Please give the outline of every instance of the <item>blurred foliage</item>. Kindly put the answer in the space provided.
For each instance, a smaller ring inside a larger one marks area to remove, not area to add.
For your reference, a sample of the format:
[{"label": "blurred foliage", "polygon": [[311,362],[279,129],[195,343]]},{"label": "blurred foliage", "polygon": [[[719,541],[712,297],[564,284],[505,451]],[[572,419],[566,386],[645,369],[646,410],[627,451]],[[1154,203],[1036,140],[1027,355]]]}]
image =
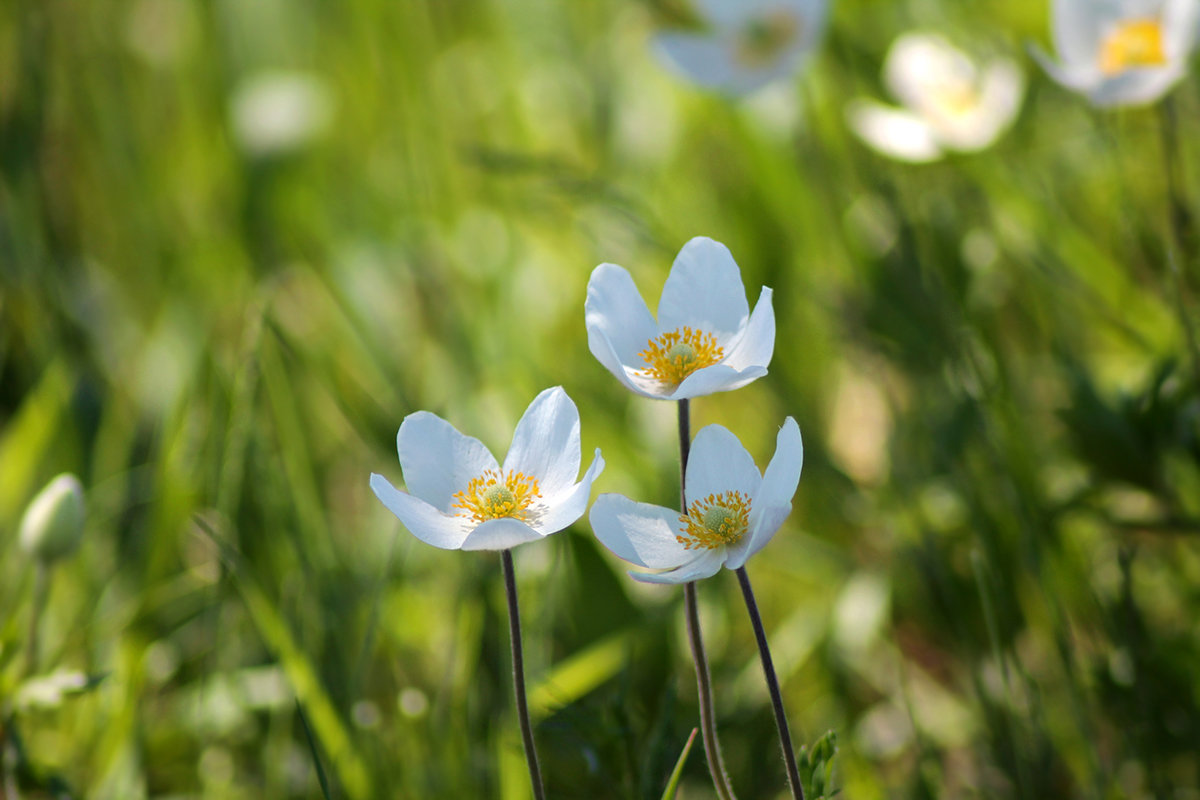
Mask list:
[{"label": "blurred foliage", "polygon": [[[1101,113],[1040,75],[1024,46],[1048,38],[1046,3],[838,0],[826,39],[804,73],[741,103],[702,93],[665,72],[647,42],[659,24],[689,19],[685,4],[609,0],[460,2],[156,0],[14,0],[0,8],[0,796],[113,798],[527,797],[529,789],[512,703],[502,578],[492,554],[442,552],[413,541],[367,489],[371,470],[400,478],[392,441],[404,414],[428,408],[502,452],[518,415],[540,388],[561,383],[581,406],[584,452],[600,446],[609,465],[599,488],[669,505],[678,479],[672,407],[628,394],[588,355],[581,310],[589,271],[603,260],[628,266],[653,307],[673,255],[691,235],[709,235],[732,248],[751,295],[774,286],[779,336],[770,375],[745,389],[694,403],[695,426],[724,422],[765,465],[778,423],[791,413],[804,430],[808,462],[791,518],[752,571],[797,741],[837,731],[837,771],[827,774],[831,738],[812,749],[813,790],[845,797],[1196,798],[1200,793],[1200,552],[1200,399],[1177,305],[1194,319],[1199,283],[1197,81],[1188,79],[1167,100],[1178,127],[1182,279],[1169,279],[1163,106]],[[660,798],[697,718],[679,591],[633,584],[582,523],[542,544],[516,550],[531,693],[549,794],[559,798]],[[935,28],[960,45],[1022,58],[1031,83],[1020,119],[992,150],[919,167],[886,162],[849,135],[842,104],[851,96],[882,96],[878,65],[892,38],[911,28]],[[780,797],[786,786],[754,642],[733,581],[722,573],[699,589],[726,758],[740,797]],[[107,678],[47,705],[18,707],[33,574],[15,539],[22,509],[61,470],[81,476],[90,512],[80,553],[56,568],[42,625],[41,669]],[[701,749],[685,762],[679,798],[711,797]]]}]

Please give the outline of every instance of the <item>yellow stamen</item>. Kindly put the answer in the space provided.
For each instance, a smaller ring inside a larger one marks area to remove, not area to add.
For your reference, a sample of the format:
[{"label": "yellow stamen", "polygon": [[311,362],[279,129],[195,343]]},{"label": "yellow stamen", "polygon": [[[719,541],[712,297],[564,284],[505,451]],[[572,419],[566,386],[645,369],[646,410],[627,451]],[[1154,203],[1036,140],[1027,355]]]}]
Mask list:
[{"label": "yellow stamen", "polygon": [[735,58],[743,67],[754,69],[769,66],[799,35],[802,27],[801,22],[794,14],[782,9],[778,9],[748,22],[741,32],[736,45]]},{"label": "yellow stamen", "polygon": [[639,353],[648,366],[642,371],[648,376],[668,385],[676,386],[696,370],[712,365],[720,361],[724,354],[723,348],[717,345],[715,335],[685,326],[648,341],[648,347]]},{"label": "yellow stamen", "polygon": [[1141,18],[1121,21],[1102,41],[1100,52],[1100,69],[1106,75],[1113,75],[1132,68],[1161,66],[1167,63],[1164,47],[1162,23],[1158,20],[1151,18]]},{"label": "yellow stamen", "polygon": [[537,480],[520,472],[509,472],[505,474],[492,470],[487,470],[481,475],[471,480],[465,490],[454,493],[452,508],[461,509],[459,516],[468,517],[479,523],[492,519],[513,518],[525,521],[529,519],[529,508],[533,501],[541,497]]},{"label": "yellow stamen", "polygon": [[702,500],[694,501],[686,514],[678,518],[686,527],[686,532],[676,535],[677,541],[687,549],[709,549],[736,544],[746,534],[751,503],[748,497],[740,492],[732,491],[719,494],[711,494]]}]

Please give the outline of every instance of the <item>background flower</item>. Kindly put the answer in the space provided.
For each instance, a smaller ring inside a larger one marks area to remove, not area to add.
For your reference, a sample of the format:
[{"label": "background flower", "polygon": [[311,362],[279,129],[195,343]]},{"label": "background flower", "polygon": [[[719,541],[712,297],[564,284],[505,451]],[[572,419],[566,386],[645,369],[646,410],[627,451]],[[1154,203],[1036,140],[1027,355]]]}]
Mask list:
[{"label": "background flower", "polygon": [[904,109],[891,107],[872,100],[861,99],[848,104],[847,116],[853,130],[868,144],[885,155],[906,161],[923,162],[939,159],[947,150],[974,151],[987,147],[1011,124],[1017,113],[1023,91],[1023,78],[1015,62],[1006,58],[994,58],[982,70],[965,54],[937,34],[909,33],[898,38],[890,48],[884,63],[884,81]]},{"label": "background flower", "polygon": [[703,236],[690,240],[676,257],[660,298],[656,323],[626,269],[609,263],[598,265],[589,279],[585,312],[589,348],[595,357],[628,388],[647,397],[678,400],[739,388],[766,374],[774,347],[775,328],[771,289],[764,286],[754,312],[750,314],[739,269],[725,246]]},{"label": "background flower", "polygon": [[795,420],[788,416],[777,435],[776,452],[762,475],[735,435],[720,425],[705,426],[695,437],[688,460],[686,478],[687,514],[659,506],[636,502],[617,494],[602,494],[593,505],[589,518],[597,538],[617,556],[639,566],[665,571],[654,573],[630,572],[638,581],[658,583],[684,583],[713,575],[723,566],[736,570],[770,541],[789,513],[804,461],[801,434]]},{"label": "background flower", "polygon": [[1116,0],[1102,3],[1085,0],[1055,0],[1052,12],[1053,38],[1060,61],[1056,63],[1038,47],[1032,48],[1033,54],[1054,80],[1068,88],[1086,95],[1093,104],[1101,107],[1146,104],[1157,100],[1186,73],[1188,58],[1195,42],[1200,5],[1196,0]]},{"label": "background flower", "polygon": [[734,94],[748,93],[797,69],[804,55],[816,45],[824,27],[828,4],[825,0],[697,0],[697,9],[708,29],[697,33],[677,31],[661,33],[655,39],[656,46],[669,64],[685,77],[704,87]]},{"label": "background flower", "polygon": [[407,416],[398,431],[397,447],[408,493],[397,490],[380,474],[371,474],[371,486],[376,495],[418,539],[443,549],[490,550],[505,549],[555,533],[577,520],[586,508],[592,482],[605,467],[599,449],[582,481],[575,483],[581,462],[579,415],[575,405],[560,386],[539,393],[518,423],[503,468],[479,440],[462,434],[442,418],[424,410]]}]

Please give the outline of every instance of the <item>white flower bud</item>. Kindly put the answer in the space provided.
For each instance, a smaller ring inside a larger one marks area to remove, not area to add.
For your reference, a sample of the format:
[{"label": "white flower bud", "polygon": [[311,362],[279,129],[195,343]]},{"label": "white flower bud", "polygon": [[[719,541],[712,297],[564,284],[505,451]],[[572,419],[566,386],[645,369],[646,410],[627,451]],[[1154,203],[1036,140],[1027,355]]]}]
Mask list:
[{"label": "white flower bud", "polygon": [[83,489],[78,478],[71,474],[65,473],[57,476],[30,502],[21,521],[19,535],[20,544],[25,552],[44,563],[50,563],[73,552],[81,539],[85,516]]}]

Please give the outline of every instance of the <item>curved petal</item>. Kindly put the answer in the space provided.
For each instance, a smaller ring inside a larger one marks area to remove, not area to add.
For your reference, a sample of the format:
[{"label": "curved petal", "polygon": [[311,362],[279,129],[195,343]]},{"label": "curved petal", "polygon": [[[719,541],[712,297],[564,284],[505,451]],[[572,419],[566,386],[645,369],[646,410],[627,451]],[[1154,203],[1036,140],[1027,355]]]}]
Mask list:
[{"label": "curved petal", "polygon": [[678,511],[646,503],[638,503],[618,494],[607,493],[599,496],[589,512],[589,521],[596,536],[602,544],[621,559],[639,566],[655,569],[675,568],[688,563],[696,557],[696,551],[688,550],[676,538],[681,530]]},{"label": "curved petal", "polygon": [[443,512],[449,511],[454,493],[463,489],[471,480],[486,471],[499,469],[497,461],[478,439],[464,435],[443,419],[427,411],[419,411],[405,417],[397,434],[398,456],[408,492]]},{"label": "curved petal", "polygon": [[776,329],[772,303],[773,290],[769,287],[763,287],[758,301],[741,336],[729,349],[721,363],[739,371],[752,366],[767,368],[773,355]]},{"label": "curved petal", "polygon": [[685,244],[676,258],[665,283],[658,307],[659,326],[664,332],[687,326],[715,334],[718,339],[730,339],[742,331],[750,314],[740,271],[729,250],[724,245],[706,237],[695,237]]},{"label": "curved petal", "polygon": [[666,584],[682,584],[709,577],[719,571],[723,564],[725,557],[724,547],[711,550],[704,550],[691,561],[673,570],[657,573],[628,572],[629,575],[640,582]]},{"label": "curved petal", "polygon": [[730,559],[726,564],[734,569],[743,565],[747,559],[767,544],[789,514],[803,465],[803,444],[799,427],[793,418],[788,416],[777,435],[776,450],[764,473],[759,489],[752,501],[748,540],[745,550]]},{"label": "curved petal", "polygon": [[939,159],[943,154],[930,125],[913,113],[884,105],[875,101],[861,99],[850,102],[846,109],[847,121],[854,132],[868,145],[883,155],[899,160],[914,163],[925,163]]},{"label": "curved petal", "polygon": [[503,466],[505,471],[513,470],[537,479],[543,497],[555,496],[574,484],[581,464],[580,423],[578,411],[574,403],[560,386],[542,391],[530,404],[516,426],[511,444]]},{"label": "curved petal", "polygon": [[587,330],[589,349],[599,362],[624,385],[633,392],[648,397],[666,400],[669,396],[670,390],[652,379],[639,374],[638,367],[622,364],[608,336],[597,327],[589,326]]},{"label": "curved petal", "polygon": [[1015,62],[1006,58],[997,58],[989,64],[982,77],[977,106],[973,113],[964,116],[962,124],[947,127],[941,134],[949,145],[960,150],[978,150],[990,145],[1015,119],[1024,89],[1024,78]]},{"label": "curved petal", "polygon": [[1098,63],[1088,62],[1056,62],[1040,48],[1035,45],[1030,45],[1029,50],[1031,55],[1054,81],[1067,88],[1079,92],[1088,92],[1098,85],[1103,79],[1098,67]]},{"label": "curved petal", "polygon": [[373,473],[370,478],[371,488],[380,501],[388,508],[415,537],[428,544],[444,549],[460,549],[469,532],[460,518],[445,515],[429,504],[409,494],[398,490],[382,475]]},{"label": "curved petal", "polygon": [[697,433],[692,443],[687,465],[685,484],[689,507],[694,502],[710,495],[738,490],[752,500],[758,492],[762,478],[752,458],[734,434],[720,425],[714,424],[705,427]]},{"label": "curved petal", "polygon": [[586,509],[593,481],[604,471],[605,463],[598,448],[596,449],[593,462],[580,482],[547,499],[545,506],[533,527],[545,536],[566,528],[580,518]]},{"label": "curved petal", "polygon": [[1188,59],[1197,37],[1200,33],[1200,4],[1194,0],[1165,0],[1162,10],[1162,23],[1165,54],[1169,62]]},{"label": "curved petal", "polygon": [[1107,16],[1097,3],[1087,0],[1053,0],[1052,17],[1054,44],[1059,57],[1065,65],[1079,65],[1095,63],[1098,59],[1098,52],[1101,27],[1106,21]]},{"label": "curved petal", "polygon": [[1157,101],[1179,81],[1185,73],[1185,63],[1180,63],[1166,67],[1151,69],[1133,69],[1103,81],[1089,92],[1089,98],[1096,106],[1105,107],[1145,105]]},{"label": "curved petal", "polygon": [[505,550],[527,542],[539,540],[545,537],[520,520],[512,518],[499,518],[489,520],[480,524],[466,537],[461,546],[462,550]]},{"label": "curved petal", "polygon": [[604,262],[594,269],[589,279],[585,304],[585,324],[589,334],[589,344],[594,355],[612,371],[613,367],[609,365],[592,344],[593,330],[601,332],[608,341],[619,364],[641,366],[642,360],[639,354],[660,331],[645,302],[637,289],[629,272],[620,266]]},{"label": "curved petal", "polygon": [[753,365],[739,371],[722,363],[695,371],[668,394],[659,396],[674,400],[686,399],[703,396],[722,391],[731,391],[742,387],[767,374],[767,368]]}]

